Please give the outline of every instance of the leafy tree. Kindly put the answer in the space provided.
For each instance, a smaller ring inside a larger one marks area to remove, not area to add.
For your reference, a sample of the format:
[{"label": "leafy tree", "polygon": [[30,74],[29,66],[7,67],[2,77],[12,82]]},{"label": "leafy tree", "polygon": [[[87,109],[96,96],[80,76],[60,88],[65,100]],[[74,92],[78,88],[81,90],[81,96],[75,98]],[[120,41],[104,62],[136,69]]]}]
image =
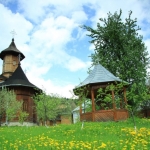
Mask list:
[{"label": "leafy tree", "polygon": [[0,91],[0,125],[1,127],[1,123],[3,116],[4,118],[5,110],[4,108],[5,104],[5,93],[3,89]]},{"label": "leafy tree", "polygon": [[6,123],[8,126],[8,122],[12,119],[16,117],[17,117],[17,112],[18,114],[20,110],[21,112],[22,105],[22,101],[18,101],[16,100],[16,96],[14,92],[15,91],[10,91],[4,88],[0,91],[0,111],[1,119],[5,116]]},{"label": "leafy tree", "polygon": [[[122,15],[122,11],[120,9],[119,15],[116,11],[114,14],[108,13],[108,18],[102,18],[98,19],[101,21],[97,24],[97,29],[92,29],[92,28],[85,25],[82,27],[91,33],[87,36],[89,36],[93,39],[90,41],[95,47],[94,51],[95,51],[91,56],[93,64],[95,64],[100,63],[116,76],[121,78],[123,80],[128,82],[129,84],[128,90],[130,94],[138,95],[137,97],[133,96],[128,96],[128,103],[132,106],[136,106],[140,104],[138,103],[144,100],[145,100],[146,96],[143,96],[146,90],[145,81],[146,83],[147,70],[149,63],[148,53],[146,50],[145,44],[142,42],[143,37],[137,33],[140,29],[138,25],[137,27],[137,19],[131,19],[132,11],[129,12],[129,17],[124,20],[122,20],[121,15]],[[135,83],[137,87],[132,87]]]},{"label": "leafy tree", "polygon": [[43,93],[37,94],[33,97],[35,104],[38,120],[42,119],[44,122],[46,126],[46,121],[50,120],[54,120],[57,116],[59,113],[59,108],[58,106],[60,105],[60,101],[58,97],[54,95],[50,96],[51,95],[46,95],[46,94],[44,91]]},{"label": "leafy tree", "polygon": [[20,110],[21,112],[22,105],[22,101],[18,101],[16,100],[16,96],[14,92],[15,91],[5,91],[7,92],[6,95],[6,99],[5,97],[6,102],[5,106],[6,114],[6,123],[12,119],[16,117],[16,115]]},{"label": "leafy tree", "polygon": [[74,99],[64,98],[59,97],[61,98],[59,98],[60,102],[59,112],[60,116],[62,114],[71,114],[73,109],[77,106],[76,105],[74,101],[76,101]]},{"label": "leafy tree", "polygon": [[29,114],[28,113],[24,111],[20,111],[19,114],[19,121],[22,125],[23,123],[27,118]]},{"label": "leafy tree", "polygon": [[75,100],[78,102],[76,102],[78,106],[81,106],[85,114],[85,112],[90,112],[92,109],[91,104],[90,100],[91,101],[88,97],[89,93],[89,89],[88,91],[89,86],[81,86],[83,87],[75,88],[74,91],[75,95],[79,96],[77,97],[79,98]]},{"label": "leafy tree", "polygon": [[[127,104],[125,100],[124,99],[123,87],[127,84],[125,83],[118,83],[116,84],[110,84],[105,88],[99,88],[97,92],[96,102],[100,104],[100,108],[105,109],[113,109],[113,104],[116,106],[114,107],[120,109],[128,107],[127,106]],[[113,99],[112,97],[112,93],[111,93],[113,90],[115,95]]]},{"label": "leafy tree", "polygon": [[52,95],[48,95],[44,92],[43,92],[39,94],[37,94],[33,97],[34,103],[35,101],[35,106],[37,114],[37,118],[39,122],[40,120],[44,121],[44,122],[46,126],[46,121],[51,120],[55,121],[54,120],[60,115],[65,114],[71,114],[73,109],[76,107],[76,106],[73,99],[63,98],[57,95],[51,94]]}]

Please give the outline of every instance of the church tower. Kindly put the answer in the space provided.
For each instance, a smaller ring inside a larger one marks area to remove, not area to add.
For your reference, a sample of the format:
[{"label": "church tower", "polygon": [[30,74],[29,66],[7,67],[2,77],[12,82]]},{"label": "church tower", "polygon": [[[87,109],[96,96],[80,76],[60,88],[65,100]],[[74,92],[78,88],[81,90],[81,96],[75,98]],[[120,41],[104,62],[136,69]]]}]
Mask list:
[{"label": "church tower", "polygon": [[[16,46],[13,38],[11,43],[8,48],[4,49],[0,54],[0,57],[3,61],[2,73],[0,76],[0,89],[4,87],[15,92],[16,96],[16,99],[19,101],[23,101],[23,105],[22,107],[23,111],[27,112],[29,115],[27,119],[28,122],[32,122],[35,123],[36,121],[36,117],[35,106],[34,102],[32,98],[34,95],[36,93],[41,91],[40,89],[29,81],[24,72],[22,69],[20,61],[22,61],[25,57],[22,52],[19,51]],[[15,122],[19,120],[17,119],[16,119]]]},{"label": "church tower", "polygon": [[2,72],[2,76],[7,78],[12,75],[12,74],[16,69],[21,60],[23,60],[25,57],[17,48],[14,41],[14,38],[13,38],[11,43],[8,48],[4,49],[0,54],[0,57],[3,61]]}]

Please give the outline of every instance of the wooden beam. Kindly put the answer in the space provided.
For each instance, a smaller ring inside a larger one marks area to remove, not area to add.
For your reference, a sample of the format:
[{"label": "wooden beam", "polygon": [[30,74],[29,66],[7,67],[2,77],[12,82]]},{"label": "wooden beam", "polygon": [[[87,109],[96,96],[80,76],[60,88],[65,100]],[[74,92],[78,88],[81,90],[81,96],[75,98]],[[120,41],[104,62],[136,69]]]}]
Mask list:
[{"label": "wooden beam", "polygon": [[[124,98],[125,103],[127,106],[127,102],[126,93],[126,87],[123,88]],[[127,115],[127,119],[129,116],[128,111],[126,113]]]},{"label": "wooden beam", "polygon": [[104,88],[108,86],[108,84],[104,84],[106,85],[92,85],[91,89],[94,90],[101,88]]},{"label": "wooden beam", "polygon": [[125,87],[123,88],[124,98],[125,104],[127,104],[126,93],[126,88]]},{"label": "wooden beam", "polygon": [[[83,121],[81,120],[82,110],[82,102],[79,107],[80,107],[80,111],[79,109],[80,115],[80,121]],[[81,97],[79,97],[80,102],[81,101]]]},{"label": "wooden beam", "polygon": [[114,91],[112,91],[112,97],[113,105],[113,109],[116,109],[116,105],[114,99]]},{"label": "wooden beam", "polygon": [[114,91],[112,89],[112,98],[113,104],[114,116],[114,121],[117,121],[117,117],[116,106],[114,99]]},{"label": "wooden beam", "polygon": [[91,94],[92,104],[92,120],[94,123],[95,119],[95,108],[94,95],[94,90],[91,90]]}]

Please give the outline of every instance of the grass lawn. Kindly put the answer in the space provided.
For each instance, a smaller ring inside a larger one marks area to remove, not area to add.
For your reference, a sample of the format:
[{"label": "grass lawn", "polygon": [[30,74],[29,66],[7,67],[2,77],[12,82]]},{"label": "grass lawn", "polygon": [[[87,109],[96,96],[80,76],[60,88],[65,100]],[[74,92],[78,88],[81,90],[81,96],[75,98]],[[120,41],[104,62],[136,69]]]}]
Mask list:
[{"label": "grass lawn", "polygon": [[137,129],[135,131],[132,119],[131,118],[125,121],[115,122],[94,122],[96,123],[89,122],[84,122],[84,125],[82,129],[82,123],[80,123],[69,125],[63,125],[51,126],[47,128],[43,126],[29,127],[0,127],[0,150],[97,150],[101,149],[110,150],[150,150],[150,119],[140,119],[136,118],[135,120]]}]

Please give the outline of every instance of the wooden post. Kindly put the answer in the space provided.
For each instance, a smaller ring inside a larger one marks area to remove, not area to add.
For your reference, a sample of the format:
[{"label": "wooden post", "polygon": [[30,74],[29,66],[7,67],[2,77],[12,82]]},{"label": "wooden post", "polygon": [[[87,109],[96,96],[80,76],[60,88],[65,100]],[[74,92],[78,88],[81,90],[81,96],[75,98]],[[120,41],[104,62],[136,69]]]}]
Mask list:
[{"label": "wooden post", "polygon": [[124,96],[124,100],[127,105],[126,93],[126,88],[124,86],[123,90]]},{"label": "wooden post", "polygon": [[[80,121],[82,121],[82,102],[80,105]],[[81,100],[81,96],[79,99]]]},{"label": "wooden post", "polygon": [[94,123],[95,119],[95,108],[94,95],[94,90],[91,90],[91,94],[92,104],[92,120]]},{"label": "wooden post", "polygon": [[113,105],[113,109],[116,109],[116,105],[114,101],[114,91],[112,91],[112,95]]},{"label": "wooden post", "polygon": [[113,105],[114,117],[114,121],[118,121],[117,120],[116,107],[116,105],[114,99],[114,91],[112,91],[112,95]]},{"label": "wooden post", "polygon": [[[124,86],[123,90],[124,96],[124,101],[126,105],[127,105],[127,103],[126,92],[126,88]],[[128,111],[126,113],[128,119],[129,116]]]}]

